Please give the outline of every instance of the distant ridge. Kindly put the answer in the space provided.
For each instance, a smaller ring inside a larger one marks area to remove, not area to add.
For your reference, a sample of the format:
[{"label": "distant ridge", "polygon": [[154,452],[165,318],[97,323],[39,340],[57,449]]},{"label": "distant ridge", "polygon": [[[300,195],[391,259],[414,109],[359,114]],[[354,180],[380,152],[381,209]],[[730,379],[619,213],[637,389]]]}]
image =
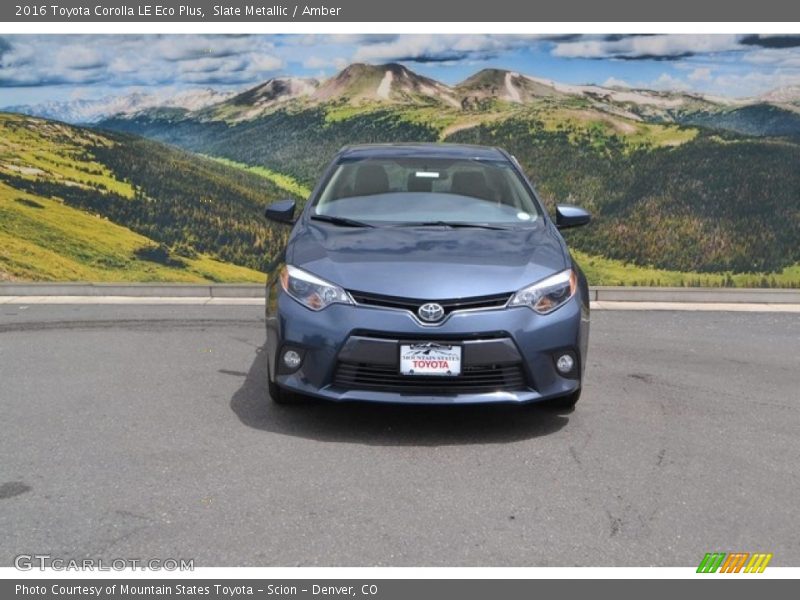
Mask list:
[{"label": "distant ridge", "polygon": [[666,91],[615,86],[569,84],[499,68],[483,69],[452,86],[414,72],[403,64],[393,62],[384,64],[353,63],[327,79],[296,77],[275,77],[244,90],[222,92],[209,89],[189,90],[172,95],[139,93],[96,100],[82,100],[10,107],[10,111],[74,123],[97,123],[113,118],[177,121],[187,119],[233,123],[258,119],[278,110],[302,110],[313,107],[351,108],[357,112],[364,107],[434,107],[458,120],[467,114],[478,120],[485,112],[497,116],[498,112],[523,108],[530,105],[575,108],[576,103],[594,110],[633,121],[693,125],[761,136],[800,136],[800,85],[773,90],[758,97],[734,99],[679,91]]}]

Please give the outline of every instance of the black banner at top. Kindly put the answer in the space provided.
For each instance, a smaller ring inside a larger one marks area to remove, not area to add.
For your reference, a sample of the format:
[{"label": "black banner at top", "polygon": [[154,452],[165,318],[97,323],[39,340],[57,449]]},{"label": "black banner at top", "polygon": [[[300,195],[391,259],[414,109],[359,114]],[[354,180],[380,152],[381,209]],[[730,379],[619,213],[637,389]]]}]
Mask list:
[{"label": "black banner at top", "polygon": [[307,3],[262,3],[249,0],[160,0],[153,2],[130,0],[14,0],[0,4],[0,22],[443,22],[751,22],[800,22],[800,4],[783,0],[761,0],[757,2],[706,0],[672,0],[668,2],[643,2],[639,0],[571,0],[523,2],[519,0],[493,0],[486,2],[471,0],[405,0],[401,2],[372,0],[317,0]]}]

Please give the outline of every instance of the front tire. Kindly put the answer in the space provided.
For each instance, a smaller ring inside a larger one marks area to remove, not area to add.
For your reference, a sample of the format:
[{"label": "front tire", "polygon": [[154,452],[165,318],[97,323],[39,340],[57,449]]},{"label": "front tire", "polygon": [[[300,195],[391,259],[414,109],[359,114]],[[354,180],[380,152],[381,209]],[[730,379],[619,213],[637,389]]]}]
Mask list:
[{"label": "front tire", "polygon": [[549,400],[542,403],[544,407],[552,410],[565,411],[573,411],[581,395],[581,388],[578,388],[577,390],[568,395]]},{"label": "front tire", "polygon": [[270,380],[268,383],[268,389],[270,397],[276,404],[282,405],[293,404],[297,403],[297,397],[294,393],[282,388],[274,382]]}]

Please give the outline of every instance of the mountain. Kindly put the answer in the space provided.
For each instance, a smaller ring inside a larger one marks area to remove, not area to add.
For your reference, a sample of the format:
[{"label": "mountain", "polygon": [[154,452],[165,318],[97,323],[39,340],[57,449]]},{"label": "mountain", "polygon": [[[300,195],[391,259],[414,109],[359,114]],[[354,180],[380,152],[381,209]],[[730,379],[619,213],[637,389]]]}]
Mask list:
[{"label": "mountain", "polygon": [[695,94],[626,88],[568,84],[500,69],[483,69],[455,86],[454,91],[460,99],[463,108],[472,110],[486,108],[490,99],[515,104],[531,104],[545,100],[555,103],[567,104],[577,102],[586,102],[593,108],[635,120],[674,121],[681,112],[690,112],[702,109],[711,110],[719,106],[721,102]]},{"label": "mountain", "polygon": [[311,97],[320,85],[319,80],[312,78],[272,78],[263,83],[209,106],[206,110],[201,111],[202,118],[219,118],[233,121],[253,119],[288,102]]},{"label": "mountain", "polygon": [[473,106],[486,99],[499,99],[515,103],[526,103],[538,98],[564,96],[551,85],[545,84],[518,73],[505,70],[491,68],[481,70],[455,86],[455,91],[462,100],[462,106]]},{"label": "mountain", "polygon": [[173,111],[165,114],[162,106],[139,112],[114,115],[120,117],[141,117],[145,119],[168,117],[174,120],[183,118],[203,120],[234,122],[246,121],[258,118],[278,109],[289,108],[299,110],[322,105],[357,106],[362,107],[368,104],[420,106],[434,106],[443,105],[452,108],[461,107],[454,91],[446,85],[419,75],[399,64],[370,65],[357,63],[349,66],[334,76],[323,81],[312,78],[274,78],[222,101],[195,111]]},{"label": "mountain", "polygon": [[268,227],[262,216],[263,205],[274,199],[293,195],[265,178],[152,141],[120,133],[104,132],[17,114],[0,113],[0,279],[119,281],[262,281],[268,258],[267,253],[286,232]]},{"label": "mountain", "polygon": [[68,101],[55,101],[32,105],[20,105],[4,107],[2,110],[71,123],[80,123],[91,124],[116,115],[132,115],[149,109],[164,108],[182,109],[186,111],[197,111],[207,106],[221,102],[232,96],[233,92],[223,92],[207,88],[203,88],[171,94],[145,93],[137,92],[120,96],[108,96],[98,99],[79,99]]},{"label": "mountain", "polygon": [[679,115],[676,119],[687,125],[698,125],[704,127],[761,137],[788,137],[800,139],[800,107],[794,107],[783,104],[758,103],[715,110],[699,110]]},{"label": "mountain", "polygon": [[[333,103],[352,105],[362,105],[370,103],[420,105],[436,105],[443,103],[452,107],[459,107],[453,92],[448,86],[417,74],[398,64],[393,63],[382,65],[352,64],[335,76],[323,81],[313,78],[282,77],[274,78],[222,101],[206,107],[198,111],[187,111],[187,117],[205,120],[223,120],[227,122],[237,122],[255,119],[276,110],[288,107],[296,109]],[[146,118],[155,116],[161,111],[158,106],[149,111],[145,111]],[[179,112],[174,112],[170,117],[177,118],[184,116]]]},{"label": "mountain", "polygon": [[770,103],[786,105],[792,105],[800,107],[800,85],[794,85],[775,89],[763,94],[757,98],[757,100],[766,103]]},{"label": "mountain", "polygon": [[[694,125],[760,136],[800,136],[800,105],[796,105],[796,91],[793,87],[777,90],[758,98],[730,99],[677,91],[661,91],[608,86],[568,84],[501,69],[483,69],[453,87],[423,76],[397,63],[374,65],[356,63],[347,67],[334,76],[322,81],[312,78],[282,77],[271,79],[245,91],[223,98],[209,97],[193,104],[179,97],[160,103],[155,99],[124,98],[109,107],[97,107],[96,114],[126,118],[239,122],[253,120],[280,109],[305,110],[315,107],[327,107],[326,112],[381,107],[440,107],[451,114],[455,110],[455,120],[474,120],[472,113],[511,111],[528,106],[542,105],[584,108],[635,121]],[[76,110],[67,120],[74,121],[82,114]],[[93,113],[82,117],[89,122],[95,120]],[[57,116],[65,111],[53,110],[46,114]],[[33,114],[42,114],[45,109],[39,108]]]},{"label": "mountain", "polygon": [[359,102],[370,101],[415,104],[433,104],[444,103],[454,106],[458,106],[451,89],[447,86],[434,80],[417,74],[402,65],[395,63],[376,65],[357,63],[347,67],[335,76],[323,82],[313,95],[313,99],[320,102],[341,101]]},{"label": "mountain", "polygon": [[408,108],[441,107],[455,129],[461,128],[461,121],[475,122],[475,113],[511,111],[526,107],[543,105],[588,109],[634,121],[683,124],[759,136],[783,136],[800,137],[800,85],[781,88],[753,98],[732,99],[678,91],[662,91],[611,86],[569,84],[502,69],[483,69],[453,87],[420,75],[397,63],[375,65],[355,63],[326,80],[297,77],[276,77],[239,93],[200,89],[174,93],[139,93],[96,100],[80,100],[10,107],[6,110],[75,123],[97,123],[111,118],[178,121],[183,119],[234,123],[257,119],[276,110],[306,110],[321,106],[327,112],[347,115],[347,111],[403,106]]},{"label": "mountain", "polygon": [[280,102],[309,95],[313,93],[319,85],[319,81],[312,78],[305,79],[301,78],[274,78],[260,85],[238,94],[225,103],[237,106],[261,106],[274,102]]},{"label": "mountain", "polygon": [[546,123],[530,117],[518,117],[459,131],[448,137],[448,141],[502,146],[515,155],[535,183],[540,196],[551,209],[560,201],[584,206],[594,214],[590,227],[566,233],[572,247],[585,252],[638,265],[687,272],[719,273],[778,272],[800,262],[800,245],[797,234],[800,223],[800,144],[779,140],[716,134],[700,130],[696,136],[676,146],[643,146],[632,148],[621,141],[625,137],[607,130],[549,129]]},{"label": "mountain", "polygon": [[[800,151],[793,123],[782,124],[786,111],[775,105],[736,103],[684,93],[562,84],[500,69],[483,70],[451,88],[421,77],[398,65],[358,65],[350,67],[308,92],[277,105],[274,93],[259,105],[273,107],[247,119],[232,120],[220,109],[231,101],[198,112],[167,116],[144,113],[105,120],[102,127],[141,135],[201,153],[286,174],[312,188],[328,160],[342,145],[368,142],[437,141],[499,145],[514,153],[536,184],[549,208],[559,201],[587,206],[595,216],[592,227],[569,234],[576,250],[642,267],[699,273],[747,273],[778,272],[800,262],[800,245],[795,234],[800,226]],[[243,111],[260,104],[245,96],[238,100]],[[734,132],[748,125],[747,135]],[[776,110],[781,119],[769,121]]]}]

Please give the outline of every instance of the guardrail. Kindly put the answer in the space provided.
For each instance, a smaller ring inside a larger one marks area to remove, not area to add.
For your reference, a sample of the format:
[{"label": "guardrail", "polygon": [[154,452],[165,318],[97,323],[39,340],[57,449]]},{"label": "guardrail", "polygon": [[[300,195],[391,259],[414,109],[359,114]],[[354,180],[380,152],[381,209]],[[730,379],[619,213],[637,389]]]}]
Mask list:
[{"label": "guardrail", "polygon": [[800,289],[772,289],[728,288],[634,287],[598,286],[590,288],[591,300],[597,301],[644,302],[710,303],[734,304],[738,303],[759,304],[800,304]]},{"label": "guardrail", "polygon": [[261,284],[197,284],[129,283],[79,283],[67,282],[63,283],[39,282],[14,283],[0,283],[0,296],[104,296],[127,297],[264,297],[265,286]]},{"label": "guardrail", "polygon": [[[264,297],[264,284],[173,284],[151,283],[99,283],[5,282],[0,284],[0,296],[104,296],[127,297],[166,297],[247,298]],[[800,289],[703,288],[685,288],[594,286],[590,288],[591,301],[626,302],[718,303],[779,304],[800,304]]]}]

